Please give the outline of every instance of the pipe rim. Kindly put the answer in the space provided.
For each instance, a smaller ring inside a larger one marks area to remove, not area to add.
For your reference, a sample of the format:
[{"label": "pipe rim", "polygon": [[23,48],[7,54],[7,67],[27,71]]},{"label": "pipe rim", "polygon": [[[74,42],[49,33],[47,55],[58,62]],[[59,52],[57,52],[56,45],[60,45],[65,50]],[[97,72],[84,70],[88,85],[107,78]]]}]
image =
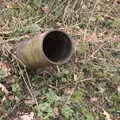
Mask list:
[{"label": "pipe rim", "polygon": [[[74,46],[73,41],[69,35],[65,32],[61,30],[53,29],[55,30],[51,30],[46,33],[43,38],[42,45],[42,52],[44,59],[45,59],[49,62],[48,63],[56,65],[63,64],[70,60],[71,57],[74,49]],[[51,33],[53,32],[59,32],[63,34],[68,38],[71,45],[71,48],[68,56],[63,60],[57,61],[58,62],[53,61],[50,59],[48,57],[45,53],[44,50],[43,45],[44,47],[43,43],[44,45],[44,41],[47,36]]]}]

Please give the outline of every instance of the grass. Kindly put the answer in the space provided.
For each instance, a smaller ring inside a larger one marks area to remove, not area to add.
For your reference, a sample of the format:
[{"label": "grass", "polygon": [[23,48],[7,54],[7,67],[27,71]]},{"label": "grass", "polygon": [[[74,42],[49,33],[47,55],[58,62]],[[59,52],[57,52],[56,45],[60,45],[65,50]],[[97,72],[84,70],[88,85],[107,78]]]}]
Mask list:
[{"label": "grass", "polygon": [[[120,8],[120,4],[119,0],[114,1],[100,0],[93,1],[89,0],[57,0],[59,1],[53,0],[28,0],[16,2],[14,1],[5,1],[0,4],[1,13],[0,16],[0,62],[5,66],[7,63],[7,67],[0,66],[0,83],[4,85],[9,92],[9,94],[5,94],[4,91],[0,91],[0,99],[2,102],[4,97],[6,98],[4,102],[0,104],[0,120],[5,120],[14,119],[26,114],[26,113],[30,114],[33,111],[35,119],[46,120],[60,119],[61,120],[120,120],[120,90],[118,89],[120,86],[120,18],[119,14]],[[67,64],[59,66],[36,70],[37,71],[27,71],[24,67],[20,66],[18,60],[12,51],[13,47],[19,42],[26,39],[30,38],[35,35],[39,32],[43,32],[52,29],[61,29],[67,32],[71,36],[74,41],[75,45],[75,50],[71,60]],[[8,68],[10,68],[10,75],[6,75],[6,71],[8,74]]]}]

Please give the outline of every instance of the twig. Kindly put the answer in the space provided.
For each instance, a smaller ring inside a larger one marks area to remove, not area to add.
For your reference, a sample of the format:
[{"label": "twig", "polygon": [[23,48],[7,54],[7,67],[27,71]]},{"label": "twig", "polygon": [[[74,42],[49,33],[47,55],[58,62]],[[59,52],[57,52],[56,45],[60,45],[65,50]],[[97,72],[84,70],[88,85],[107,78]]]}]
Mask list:
[{"label": "twig", "polygon": [[0,45],[3,44],[10,42],[16,41],[20,40],[19,41],[22,39],[29,38],[29,36],[27,35],[23,35],[25,36],[21,36],[17,38],[14,38],[2,41],[1,43],[0,41]]},{"label": "twig", "polygon": [[[20,73],[20,74],[23,80],[24,80],[24,82],[31,96],[34,100],[36,102],[37,108],[39,108],[38,103],[36,97],[34,95],[32,90],[32,86],[30,82],[30,79],[27,72],[26,66],[24,64],[19,58],[17,58],[18,57],[10,52],[10,50],[9,49],[8,50],[6,46],[3,47],[6,48],[7,51],[9,54],[11,54],[14,59],[16,60],[17,63],[17,66],[18,66]],[[22,66],[24,67],[25,75],[26,75],[26,79],[25,80],[24,73],[19,63],[21,63]],[[40,110],[38,109],[38,111]],[[26,80],[27,79],[27,81]],[[28,83],[27,82],[28,81]],[[28,84],[29,84],[29,85]]]},{"label": "twig", "polygon": [[7,35],[8,35],[10,34],[14,32],[12,31],[0,31],[0,36]]}]

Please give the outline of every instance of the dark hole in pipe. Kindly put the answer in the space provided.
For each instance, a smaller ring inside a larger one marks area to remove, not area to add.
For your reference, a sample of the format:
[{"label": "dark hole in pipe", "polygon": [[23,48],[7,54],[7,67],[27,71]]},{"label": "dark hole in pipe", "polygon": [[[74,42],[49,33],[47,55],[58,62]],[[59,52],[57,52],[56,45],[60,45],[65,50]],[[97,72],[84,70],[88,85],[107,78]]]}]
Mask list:
[{"label": "dark hole in pipe", "polygon": [[44,39],[43,44],[43,50],[46,57],[53,62],[63,62],[68,58],[70,57],[72,50],[72,43],[70,39],[67,34],[61,31],[59,31],[55,30],[57,31],[52,31],[47,34]]}]

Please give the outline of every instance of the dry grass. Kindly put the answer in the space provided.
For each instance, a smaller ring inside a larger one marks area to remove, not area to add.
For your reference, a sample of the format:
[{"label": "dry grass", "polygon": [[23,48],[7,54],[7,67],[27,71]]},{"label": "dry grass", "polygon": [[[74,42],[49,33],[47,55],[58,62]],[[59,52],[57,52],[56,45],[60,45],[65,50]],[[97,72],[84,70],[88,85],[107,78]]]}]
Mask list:
[{"label": "dry grass", "polygon": [[[4,86],[9,92],[8,94],[5,94],[4,91],[0,91],[0,100],[2,101],[0,105],[0,120],[12,120],[21,118],[23,120],[28,117],[30,120],[34,117],[35,119],[46,120],[56,119],[65,120],[120,120],[120,89],[119,91],[120,83],[120,17],[119,13],[120,9],[120,0],[114,0],[111,1],[107,0],[94,0],[96,1],[88,0],[49,0],[48,2],[45,0],[35,0],[17,1],[11,0],[13,1],[5,1],[0,4],[0,64],[0,84]],[[75,49],[74,54],[71,60],[68,64],[52,68],[40,69],[36,71],[28,71],[25,67],[20,65],[19,61],[13,52],[12,52],[15,45],[19,42],[23,40],[28,39],[35,35],[40,31],[41,33],[51,29],[61,29],[65,31],[70,35],[74,41],[75,45]],[[5,76],[9,71],[10,69],[10,73]]]}]

